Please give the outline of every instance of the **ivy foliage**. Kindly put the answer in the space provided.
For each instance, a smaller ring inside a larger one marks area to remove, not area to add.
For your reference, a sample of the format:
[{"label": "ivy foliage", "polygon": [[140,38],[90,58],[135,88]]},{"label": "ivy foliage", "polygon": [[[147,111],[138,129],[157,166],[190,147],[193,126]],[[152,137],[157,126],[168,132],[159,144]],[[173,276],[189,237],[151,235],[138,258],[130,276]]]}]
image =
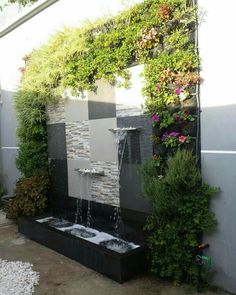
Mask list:
[{"label": "ivy foliage", "polygon": [[154,273],[158,273],[161,277],[171,279],[178,283],[185,282],[196,284],[199,278],[199,269],[195,262],[196,248],[199,243],[202,233],[214,229],[216,225],[215,217],[209,208],[209,202],[212,195],[218,191],[218,189],[202,183],[200,171],[198,167],[198,161],[197,157],[193,155],[191,151],[179,150],[176,154],[168,159],[164,169],[163,166],[156,166],[152,163],[157,161],[157,159],[153,159],[147,162],[143,167],[144,189],[146,198],[151,202],[153,209],[153,213],[149,217],[145,228],[149,232],[148,245],[150,249],[151,266]]}]

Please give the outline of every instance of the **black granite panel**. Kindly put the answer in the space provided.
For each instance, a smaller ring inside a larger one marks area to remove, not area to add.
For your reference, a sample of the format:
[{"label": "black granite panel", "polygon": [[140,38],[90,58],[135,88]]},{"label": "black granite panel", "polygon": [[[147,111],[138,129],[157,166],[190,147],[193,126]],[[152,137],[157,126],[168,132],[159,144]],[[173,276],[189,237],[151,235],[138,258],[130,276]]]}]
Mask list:
[{"label": "black granite panel", "polygon": [[89,120],[101,119],[106,118],[111,118],[116,117],[116,104],[114,103],[103,102],[93,101],[88,101],[88,106]]},{"label": "black granite panel", "polygon": [[127,142],[127,146],[125,150],[124,163],[137,163],[144,162],[151,157],[152,153],[152,143],[151,139],[152,133],[152,129],[151,122],[149,117],[145,115],[140,116],[120,117],[117,118],[117,125],[119,128],[130,127],[134,127],[141,128],[140,131],[130,131],[128,137]]},{"label": "black granite panel", "polygon": [[66,159],[66,141],[65,128],[65,124],[63,123],[56,123],[58,124],[53,124],[47,125],[47,132],[48,150],[48,154],[49,158],[62,159]]},{"label": "black granite panel", "polygon": [[139,132],[137,131],[138,132],[133,132],[130,134],[130,138],[131,156],[131,163],[134,164],[140,164],[141,162],[141,148]]},{"label": "black granite panel", "polygon": [[123,163],[121,170],[120,181],[120,202],[121,208],[124,208],[140,212],[148,213],[151,211],[151,207],[145,199],[143,198],[142,193],[142,186],[141,182],[140,165],[136,165],[128,164]]},{"label": "black granite panel", "polygon": [[67,164],[67,160],[51,159],[49,159],[50,179],[51,183],[49,199],[49,204],[52,209],[59,210],[64,206],[64,201],[65,199],[68,195],[68,177]]}]

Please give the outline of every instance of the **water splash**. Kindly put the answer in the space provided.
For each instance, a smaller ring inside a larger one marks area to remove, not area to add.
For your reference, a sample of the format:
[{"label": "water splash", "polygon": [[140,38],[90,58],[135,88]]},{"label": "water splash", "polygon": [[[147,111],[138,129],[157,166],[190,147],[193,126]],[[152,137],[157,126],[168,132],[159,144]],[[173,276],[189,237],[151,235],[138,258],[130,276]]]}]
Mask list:
[{"label": "water splash", "polygon": [[75,220],[75,224],[80,223],[82,224],[83,220],[82,209],[82,198],[78,199],[76,201],[76,209]]},{"label": "water splash", "polygon": [[131,244],[129,242],[119,239],[113,239],[109,240],[100,242],[99,246],[100,245],[101,245],[109,249],[119,253],[125,253],[133,249]]}]

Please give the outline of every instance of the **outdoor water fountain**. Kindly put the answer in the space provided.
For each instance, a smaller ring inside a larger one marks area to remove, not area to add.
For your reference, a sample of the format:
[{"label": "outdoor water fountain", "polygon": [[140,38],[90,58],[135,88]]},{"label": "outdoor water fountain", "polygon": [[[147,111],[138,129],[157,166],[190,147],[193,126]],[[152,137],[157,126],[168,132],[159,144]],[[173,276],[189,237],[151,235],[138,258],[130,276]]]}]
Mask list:
[{"label": "outdoor water fountain", "polygon": [[[127,235],[129,232],[127,225],[122,221],[120,205],[113,206],[113,212],[110,213],[110,220],[101,223],[105,224],[105,228],[97,225],[94,214],[93,207],[97,205],[92,201],[91,190],[91,183],[98,181],[102,182],[108,172],[105,172],[106,166],[104,170],[100,169],[94,169],[74,168],[74,172],[78,180],[78,193],[74,202],[75,209],[73,216],[63,215],[49,214],[35,218],[21,218],[19,221],[19,231],[30,238],[75,260],[86,266],[91,268],[121,283],[125,281],[144,270],[145,266],[145,248],[140,241],[136,242]],[[120,175],[127,145],[128,136],[132,132],[139,132],[141,128],[133,127],[126,128],[117,128],[109,129],[115,136],[115,143],[114,147],[116,151],[118,167],[115,178],[117,188],[119,188]]]}]

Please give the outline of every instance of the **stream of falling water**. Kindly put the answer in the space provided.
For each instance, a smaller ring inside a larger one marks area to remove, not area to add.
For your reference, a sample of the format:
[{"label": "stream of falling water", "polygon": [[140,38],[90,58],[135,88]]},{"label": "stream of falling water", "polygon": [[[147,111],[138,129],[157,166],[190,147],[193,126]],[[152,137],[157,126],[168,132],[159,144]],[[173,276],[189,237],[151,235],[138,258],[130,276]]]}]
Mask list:
[{"label": "stream of falling water", "polygon": [[79,181],[79,197],[76,201],[76,206],[75,223],[77,224],[79,221],[82,225],[83,220],[82,209],[83,190],[83,175],[81,174],[79,174],[78,183]]},{"label": "stream of falling water", "polygon": [[75,223],[83,223],[83,199],[87,199],[88,201],[88,208],[86,217],[86,221],[85,221],[88,227],[91,223],[91,213],[90,206],[91,208],[90,199],[90,177],[88,174],[80,173],[79,174],[79,197],[76,202],[76,206]]},{"label": "stream of falling water", "polygon": [[89,227],[90,227],[92,219],[91,212],[91,202],[89,199],[88,202],[87,215],[86,226]]},{"label": "stream of falling water", "polygon": [[[120,186],[120,175],[123,161],[125,150],[126,145],[127,141],[127,137],[128,133],[127,130],[121,130],[123,129],[116,131],[116,138],[115,140],[118,158],[118,173],[117,180],[118,190]],[[114,224],[113,229],[114,227],[115,235],[118,236],[119,236],[119,231],[120,227],[123,222],[122,221],[121,210],[119,206],[118,206],[114,208],[113,216],[111,218]]]},{"label": "stream of falling water", "polygon": [[77,223],[81,223],[81,225],[83,221],[82,210],[82,198],[80,198],[76,200],[76,210],[75,221],[76,225]]}]

